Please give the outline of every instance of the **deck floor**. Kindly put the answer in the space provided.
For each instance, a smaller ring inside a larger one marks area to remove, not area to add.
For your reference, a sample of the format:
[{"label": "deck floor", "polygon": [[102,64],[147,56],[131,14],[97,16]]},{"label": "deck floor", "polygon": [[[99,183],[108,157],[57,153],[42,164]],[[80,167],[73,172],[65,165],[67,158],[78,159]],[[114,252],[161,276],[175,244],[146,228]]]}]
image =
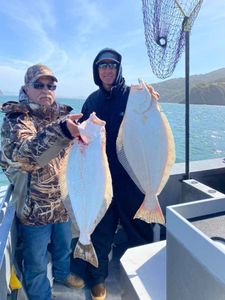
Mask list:
[{"label": "deck floor", "polygon": [[[106,299],[109,300],[118,300],[123,299],[122,296],[123,291],[121,287],[121,283],[120,276],[121,269],[120,262],[118,258],[113,258],[109,264],[109,275],[106,281],[107,296]],[[88,288],[84,287],[84,288],[79,290],[77,289],[71,289],[59,284],[54,284],[52,293],[53,295],[52,299],[55,300],[91,300],[91,296],[90,291]]]},{"label": "deck floor", "polygon": [[[124,275],[122,266],[120,262],[120,259],[126,250],[127,248],[127,241],[126,236],[123,230],[118,229],[116,236],[114,240],[114,243],[111,254],[111,259],[109,263],[109,274],[105,282],[106,286],[107,295],[106,296],[106,300],[133,300],[129,296],[129,290],[128,292],[126,286],[124,283]],[[52,295],[53,294],[52,300],[92,300],[89,288],[85,287],[82,289],[72,289],[62,285],[54,284],[53,289]]]}]

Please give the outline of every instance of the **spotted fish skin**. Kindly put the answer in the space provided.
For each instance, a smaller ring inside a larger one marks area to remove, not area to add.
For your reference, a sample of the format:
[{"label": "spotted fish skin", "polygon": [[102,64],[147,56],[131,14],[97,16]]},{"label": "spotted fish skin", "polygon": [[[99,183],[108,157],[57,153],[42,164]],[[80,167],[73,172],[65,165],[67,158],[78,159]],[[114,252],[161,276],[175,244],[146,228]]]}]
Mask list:
[{"label": "spotted fish skin", "polygon": [[152,99],[148,89],[142,80],[139,85],[131,86],[131,90],[129,96],[124,118],[120,128],[117,140],[117,152],[119,160],[138,187],[145,195],[144,201],[133,218],[138,218],[149,223],[157,223],[164,224],[165,220],[158,200],[158,196],[168,180],[171,168],[175,160],[175,147],[173,134],[168,121],[165,115],[162,111],[157,101]]},{"label": "spotted fish skin", "polygon": [[74,257],[78,257],[90,263],[96,267],[98,267],[98,259],[95,250],[91,241],[91,234],[105,214],[111,202],[113,194],[112,189],[112,183],[105,149],[106,145],[105,126],[105,122],[97,118],[97,116],[93,112],[88,119],[79,125],[79,129],[82,139],[85,143],[78,141],[76,141],[70,150],[67,163],[67,186],[71,209],[70,213],[72,222],[74,220],[79,229],[79,240],[74,251]]},{"label": "spotted fish skin", "polygon": [[86,245],[84,245],[79,241],[78,241],[74,250],[73,257],[75,258],[79,258],[85,261],[87,261],[97,268],[98,266],[98,261],[97,256],[93,245],[90,241],[90,243]]}]

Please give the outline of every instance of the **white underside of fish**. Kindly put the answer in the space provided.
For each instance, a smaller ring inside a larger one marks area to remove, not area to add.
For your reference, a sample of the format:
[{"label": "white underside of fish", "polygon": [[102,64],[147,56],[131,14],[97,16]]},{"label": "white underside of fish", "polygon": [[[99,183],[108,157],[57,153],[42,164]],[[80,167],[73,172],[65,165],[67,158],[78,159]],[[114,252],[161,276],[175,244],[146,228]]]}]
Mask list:
[{"label": "white underside of fish", "polygon": [[150,94],[144,82],[140,82],[139,86],[131,86],[131,90],[129,96],[124,118],[120,128],[117,140],[117,152],[119,160],[127,172],[139,188],[145,195],[144,201],[133,218],[138,218],[150,223],[159,223],[164,224],[165,220],[158,200],[158,196],[168,180],[171,168],[175,160],[175,148],[173,135],[168,121],[165,115],[160,109],[158,102],[152,99]]},{"label": "white underside of fish", "polygon": [[73,215],[75,216],[76,222],[80,233],[78,242],[74,251],[74,257],[78,257],[85,260],[98,267],[98,260],[90,237],[97,225],[103,217],[110,204],[113,195],[111,178],[107,158],[105,151],[105,122],[97,118],[94,113],[90,115],[89,119],[80,124],[79,128],[82,138],[87,144],[80,142],[75,142],[70,151],[67,163],[67,186]]}]

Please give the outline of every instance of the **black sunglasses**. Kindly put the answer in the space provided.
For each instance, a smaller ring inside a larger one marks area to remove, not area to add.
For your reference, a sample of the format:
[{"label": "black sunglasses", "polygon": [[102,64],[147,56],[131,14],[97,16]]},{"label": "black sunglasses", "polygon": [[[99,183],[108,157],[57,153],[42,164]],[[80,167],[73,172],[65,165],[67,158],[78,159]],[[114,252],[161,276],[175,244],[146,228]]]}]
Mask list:
[{"label": "black sunglasses", "polygon": [[48,89],[49,90],[54,91],[54,89],[55,91],[57,86],[53,84],[46,84],[38,82],[36,82],[32,84],[32,87],[35,89],[41,90],[45,88],[46,86]]},{"label": "black sunglasses", "polygon": [[105,69],[103,70],[107,69],[107,67],[110,69],[117,69],[118,68],[118,64],[114,63],[99,63],[98,66],[99,69]]}]

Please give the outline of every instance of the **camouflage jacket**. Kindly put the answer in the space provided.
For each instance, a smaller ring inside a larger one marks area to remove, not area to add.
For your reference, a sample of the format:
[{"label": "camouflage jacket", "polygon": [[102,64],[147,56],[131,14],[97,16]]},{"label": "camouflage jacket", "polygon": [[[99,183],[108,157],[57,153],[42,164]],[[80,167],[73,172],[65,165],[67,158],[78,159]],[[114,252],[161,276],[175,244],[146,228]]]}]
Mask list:
[{"label": "camouflage jacket", "polygon": [[57,105],[53,108],[30,103],[8,102],[2,105],[2,111],[5,115],[1,131],[1,141],[0,164],[4,172],[14,187],[12,198],[14,202],[17,215],[21,222],[28,225],[42,225],[52,223],[63,222],[69,219],[67,210],[64,208],[62,192],[60,182],[65,181],[65,162],[70,144],[72,140],[63,133],[61,124],[62,118],[70,112],[72,108],[65,105]]}]

